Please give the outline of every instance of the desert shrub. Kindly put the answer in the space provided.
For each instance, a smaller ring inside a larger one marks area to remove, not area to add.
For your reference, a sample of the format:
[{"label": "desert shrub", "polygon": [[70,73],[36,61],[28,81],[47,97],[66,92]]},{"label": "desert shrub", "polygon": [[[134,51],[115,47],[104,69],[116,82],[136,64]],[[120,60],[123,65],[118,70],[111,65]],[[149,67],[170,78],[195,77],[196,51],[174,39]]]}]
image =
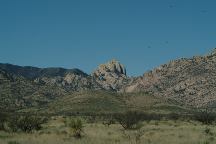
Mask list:
[{"label": "desert shrub", "polygon": [[207,109],[202,109],[194,113],[194,118],[195,120],[203,123],[204,124],[210,125],[211,124],[215,121],[216,117],[216,114],[215,113],[210,110],[212,109],[205,108]]},{"label": "desert shrub", "polygon": [[204,130],[205,134],[208,135],[213,136],[214,134],[209,127],[206,127]]},{"label": "desert shrub", "polygon": [[71,128],[73,135],[75,138],[81,138],[82,137],[82,133],[84,133],[83,128],[84,128],[82,120],[79,118],[75,118],[77,119],[73,118],[68,120],[67,120],[65,124],[69,127]]},{"label": "desert shrub", "polygon": [[7,125],[13,133],[14,132],[20,132],[18,131],[29,133],[33,131],[34,130],[40,130],[42,128],[42,124],[46,122],[47,120],[47,119],[43,117],[33,116],[18,116],[11,118],[11,119],[7,124]]},{"label": "desert shrub", "polygon": [[175,113],[171,113],[167,115],[167,119],[172,120],[177,120],[181,118],[182,117],[184,117],[179,115],[180,114]]},{"label": "desert shrub", "polygon": [[115,120],[111,119],[108,119],[102,122],[103,124],[104,125],[108,127],[113,124],[115,124]]},{"label": "desert shrub", "polygon": [[144,121],[158,120],[161,120],[164,116],[159,114],[149,113],[144,113],[140,114],[141,116],[141,120]]},{"label": "desert shrub", "polygon": [[142,119],[142,115],[139,113],[135,111],[129,111],[123,114],[119,114],[115,116],[116,119],[119,123],[124,129],[134,129],[138,128],[138,127],[140,123],[139,123]]},{"label": "desert shrub", "polygon": [[204,134],[209,134],[211,131],[211,129],[207,127],[206,127],[204,131],[206,133]]},{"label": "desert shrub", "polygon": [[200,144],[209,144],[211,143],[207,140],[202,143]]},{"label": "desert shrub", "polygon": [[94,115],[90,115],[92,116],[88,116],[84,117],[85,121],[88,123],[96,123],[97,121],[96,116]]},{"label": "desert shrub", "polygon": [[0,113],[0,130],[4,130],[4,124],[7,119],[7,118],[6,114],[2,113]]},{"label": "desert shrub", "polygon": [[15,141],[9,141],[8,144],[21,144],[19,142]]},{"label": "desert shrub", "polygon": [[129,143],[139,144],[143,143],[141,139],[145,132],[146,131],[139,129],[135,129],[137,130],[131,131],[123,130],[122,133],[125,140],[126,138]]},{"label": "desert shrub", "polygon": [[116,123],[116,121],[113,115],[109,114],[104,116],[103,117],[102,121],[103,125],[104,125],[108,127],[111,125]]}]

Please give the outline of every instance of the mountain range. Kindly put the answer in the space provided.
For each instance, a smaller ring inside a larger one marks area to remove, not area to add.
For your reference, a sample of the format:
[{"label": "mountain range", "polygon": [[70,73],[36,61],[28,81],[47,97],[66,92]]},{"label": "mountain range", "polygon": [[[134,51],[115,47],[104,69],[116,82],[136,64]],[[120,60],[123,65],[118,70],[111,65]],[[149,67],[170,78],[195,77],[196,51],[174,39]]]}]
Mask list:
[{"label": "mountain range", "polygon": [[203,56],[195,56],[191,58],[182,58],[177,60],[173,60],[169,62],[143,74],[143,76],[135,77],[131,77],[127,76],[126,67],[116,60],[112,60],[105,64],[100,65],[92,74],[88,74],[78,69],[50,68],[40,68],[28,66],[24,67],[10,64],[0,64],[0,109],[24,112],[22,111],[34,110],[42,112],[63,113],[82,111],[88,112],[100,110],[108,112],[121,111],[129,107],[133,108],[142,109],[147,107],[152,108],[164,105],[169,106],[174,106],[183,109],[183,107],[204,107],[209,106],[213,107],[216,103],[216,48],[210,54]]}]

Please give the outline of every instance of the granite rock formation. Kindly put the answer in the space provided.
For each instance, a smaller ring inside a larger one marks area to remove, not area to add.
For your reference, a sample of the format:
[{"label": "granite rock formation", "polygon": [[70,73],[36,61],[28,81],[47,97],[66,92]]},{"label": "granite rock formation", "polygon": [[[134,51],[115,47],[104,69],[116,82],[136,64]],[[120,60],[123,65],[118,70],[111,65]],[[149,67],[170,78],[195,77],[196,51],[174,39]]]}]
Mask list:
[{"label": "granite rock formation", "polygon": [[191,58],[184,58],[176,60],[171,61],[167,64],[162,65],[155,69],[146,73],[142,76],[135,79],[131,84],[128,85],[123,89],[127,92],[131,92],[144,91],[149,92],[157,96],[158,96],[174,100],[182,103],[182,105],[186,105],[198,107],[209,106],[214,106],[216,101],[216,48],[211,53],[205,56],[195,56]]},{"label": "granite rock formation", "polygon": [[116,60],[111,60],[111,61],[105,64],[101,64],[92,74],[93,79],[95,79],[104,89],[111,90],[117,90],[117,91],[126,83],[128,79],[126,73],[126,69],[121,63]]}]

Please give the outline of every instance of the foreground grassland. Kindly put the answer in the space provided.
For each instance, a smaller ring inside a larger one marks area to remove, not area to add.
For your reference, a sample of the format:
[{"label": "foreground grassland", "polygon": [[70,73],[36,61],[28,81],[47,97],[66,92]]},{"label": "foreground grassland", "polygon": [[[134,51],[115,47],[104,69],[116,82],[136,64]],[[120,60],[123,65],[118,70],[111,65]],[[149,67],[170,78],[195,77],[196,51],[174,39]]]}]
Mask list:
[{"label": "foreground grassland", "polygon": [[118,124],[114,124],[107,126],[99,122],[97,123],[90,123],[84,122],[84,130],[82,138],[78,139],[73,137],[69,128],[64,125],[64,118],[57,118],[50,120],[47,124],[43,125],[43,129],[39,131],[28,134],[24,133],[7,133],[0,130],[0,144],[216,144],[216,126],[213,125],[209,126],[202,124],[198,122],[190,121],[184,121],[176,120],[178,121],[166,120],[154,121],[146,122],[142,122],[142,127],[138,129],[134,130],[125,130]]}]

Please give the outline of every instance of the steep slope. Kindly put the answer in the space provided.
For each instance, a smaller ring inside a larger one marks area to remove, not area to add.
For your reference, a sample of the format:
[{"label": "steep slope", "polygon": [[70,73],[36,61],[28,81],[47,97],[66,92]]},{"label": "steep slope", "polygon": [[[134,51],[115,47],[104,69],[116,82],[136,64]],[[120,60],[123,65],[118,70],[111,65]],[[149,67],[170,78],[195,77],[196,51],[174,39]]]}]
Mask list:
[{"label": "steep slope", "polygon": [[213,106],[216,101],[216,48],[212,53],[206,56],[198,56],[188,59],[185,58],[177,60],[172,61],[169,63],[161,66],[151,71],[146,73],[141,77],[136,78],[132,83],[126,86],[124,90],[128,92],[146,91],[158,96],[175,100],[179,102],[183,105],[188,105],[196,107],[209,106]]}]

